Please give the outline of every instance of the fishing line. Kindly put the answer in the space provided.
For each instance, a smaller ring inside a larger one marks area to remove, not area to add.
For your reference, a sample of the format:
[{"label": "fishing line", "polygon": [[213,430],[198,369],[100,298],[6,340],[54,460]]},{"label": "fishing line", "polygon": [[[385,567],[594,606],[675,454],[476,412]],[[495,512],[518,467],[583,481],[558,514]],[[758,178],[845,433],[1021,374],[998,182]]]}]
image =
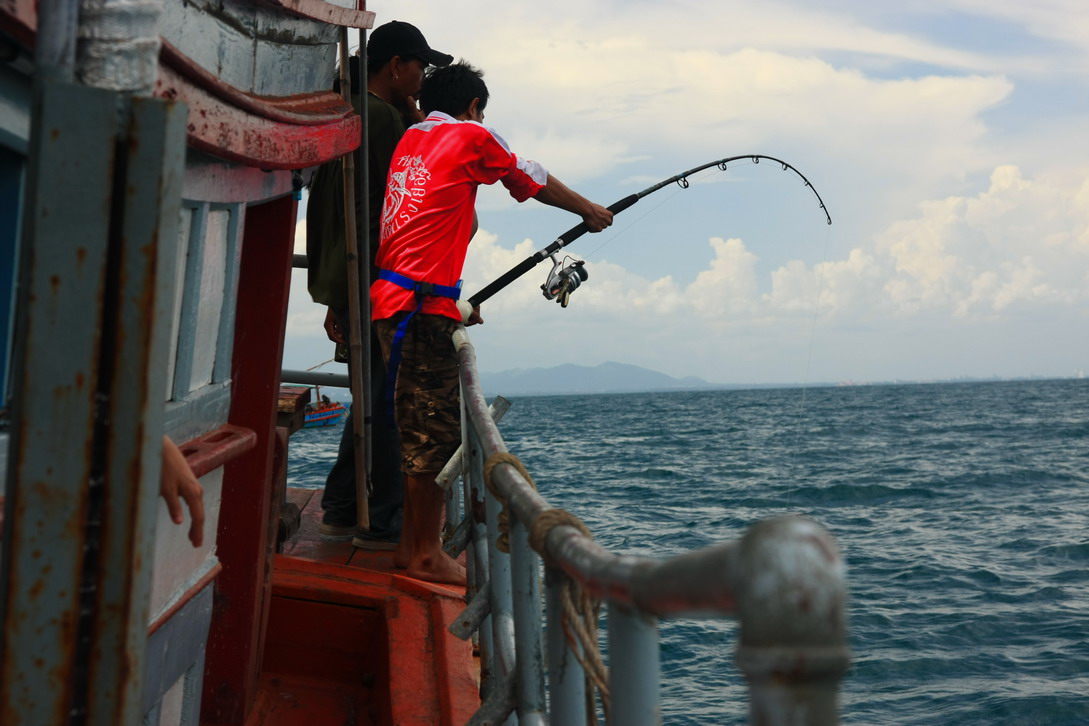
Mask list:
[{"label": "fishing line", "polygon": [[670,201],[684,189],[678,188],[656,205],[650,208],[643,214],[625,226],[617,230],[598,246],[585,255],[583,259],[588,259],[605,247],[628,232],[631,228],[655,212]]},{"label": "fishing line", "polygon": [[[815,342],[815,333],[820,312],[820,303],[823,290],[823,280],[828,262],[828,251],[830,244],[831,230],[827,229],[818,272],[818,283],[812,319],[810,329],[810,333],[802,384],[802,393],[797,412],[797,424],[793,443],[791,449],[787,476],[788,482],[792,482],[796,469],[796,461],[805,418],[809,380],[813,350]],[[790,508],[793,487],[787,490],[786,507]]]}]

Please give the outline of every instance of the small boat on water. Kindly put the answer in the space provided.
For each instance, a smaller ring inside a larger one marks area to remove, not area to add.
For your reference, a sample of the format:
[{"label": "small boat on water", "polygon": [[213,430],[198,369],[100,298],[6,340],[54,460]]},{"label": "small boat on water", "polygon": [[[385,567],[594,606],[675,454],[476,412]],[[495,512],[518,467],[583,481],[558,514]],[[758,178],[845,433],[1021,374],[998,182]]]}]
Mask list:
[{"label": "small boat on water", "polygon": [[[694,613],[741,619],[737,661],[749,682],[754,723],[824,726],[838,722],[838,684],[847,665],[843,565],[829,534],[807,520],[784,519],[758,524],[742,539],[660,562],[614,555],[596,544],[575,517],[549,507],[502,441],[479,389],[475,356],[462,329],[456,336],[462,373],[465,447],[439,478],[447,493],[448,551],[466,558],[469,588],[429,584],[407,577],[392,565],[392,554],[320,539],[320,495],[286,486],[287,438],[305,421],[277,408],[299,190],[315,167],[358,148],[363,124],[349,102],[329,90],[337,57],[347,58],[347,27],[370,29],[375,19],[360,0],[99,0],[5,0],[0,5],[0,387],[5,392],[1,430],[0,721],[5,726],[370,726],[508,723],[561,726],[587,724],[597,704],[620,726],[659,724],[657,620]],[[176,442],[204,489],[205,542],[194,548],[158,495],[164,433]],[[608,658],[599,650],[596,630],[599,603],[608,608]]]},{"label": "small boat on water", "polygon": [[343,422],[349,411],[342,403],[333,401],[326,398],[320,402],[308,404],[304,414],[304,427],[308,428],[335,425]]},{"label": "small boat on water", "polygon": [[[320,386],[311,387],[287,385],[280,385],[277,403],[278,425],[292,431],[300,429],[341,424],[351,410],[340,402],[330,400],[328,396],[320,394]],[[317,401],[311,401],[311,393],[318,397]],[[290,375],[293,371],[285,371],[285,375]]]}]

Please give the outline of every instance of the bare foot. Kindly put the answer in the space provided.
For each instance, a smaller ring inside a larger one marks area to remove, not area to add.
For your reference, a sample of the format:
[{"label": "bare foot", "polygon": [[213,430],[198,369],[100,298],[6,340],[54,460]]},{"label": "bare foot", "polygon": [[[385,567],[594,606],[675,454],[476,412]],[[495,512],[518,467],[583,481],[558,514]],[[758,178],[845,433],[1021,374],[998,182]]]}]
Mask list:
[{"label": "bare foot", "polygon": [[407,569],[407,575],[421,580],[438,583],[444,583],[465,586],[467,581],[466,568],[461,564],[444,553],[440,552],[439,556],[422,556],[414,559]]}]

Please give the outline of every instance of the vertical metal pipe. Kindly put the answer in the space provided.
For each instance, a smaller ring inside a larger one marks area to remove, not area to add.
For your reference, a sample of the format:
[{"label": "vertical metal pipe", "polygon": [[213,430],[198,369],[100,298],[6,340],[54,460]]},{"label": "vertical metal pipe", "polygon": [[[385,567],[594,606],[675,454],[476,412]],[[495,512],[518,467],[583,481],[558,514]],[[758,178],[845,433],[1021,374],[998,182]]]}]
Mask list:
[{"label": "vertical metal pipe", "polygon": [[[367,426],[364,406],[358,405],[370,397],[365,387],[364,371],[369,362],[364,356],[364,345],[370,341],[370,321],[363,318],[362,298],[370,296],[365,288],[361,288],[360,267],[360,254],[356,213],[356,186],[355,152],[342,156],[342,170],[344,202],[344,220],[349,307],[349,371],[353,404],[350,414],[352,418],[357,527],[365,530],[370,528],[368,493],[369,489],[367,451]],[[350,62],[348,48],[348,28],[341,29],[339,45],[339,75],[341,92],[344,99],[351,105]]]},{"label": "vertical metal pipe", "polygon": [[[464,482],[459,489],[456,478],[445,491],[445,525],[444,529],[446,533],[453,533],[459,525],[463,518],[460,505],[464,503],[464,494],[463,496]],[[464,446],[457,452],[456,456],[462,457],[465,450]]]},{"label": "vertical metal pipe", "polygon": [[40,78],[69,83],[74,80],[78,22],[79,18],[79,0],[39,0],[38,8],[38,23],[35,44],[35,64]]},{"label": "vertical metal pipe", "polygon": [[[465,459],[465,468],[463,474],[465,501],[465,507],[469,517],[475,511],[477,502],[481,502],[483,467],[479,440],[470,421],[463,390],[462,395],[462,439]],[[489,567],[486,524],[474,522],[467,563],[470,596],[475,595],[476,591],[487,586]],[[490,616],[484,620],[478,633],[481,657],[481,696],[486,699],[495,687],[495,651],[492,633],[492,621]]]},{"label": "vertical metal pipe", "polygon": [[[468,409],[465,404],[466,396],[463,383],[459,379],[460,405],[461,446],[459,451],[462,461],[462,471],[460,492],[452,485],[448,491],[448,497],[456,496],[460,493],[465,517],[472,517],[473,509],[473,493],[476,471],[472,463],[474,458],[479,458],[475,436]],[[476,532],[476,522],[470,522],[470,540],[467,549],[467,595],[470,600],[479,589],[483,581],[483,571],[478,571],[475,555],[477,551]]]},{"label": "vertical metal pipe", "polygon": [[838,723],[838,688],[850,662],[846,644],[846,597],[843,562],[829,533],[812,521],[796,517],[781,517],[756,523],[741,541],[736,571],[738,597],[737,608],[741,624],[737,662],[749,681],[751,722],[759,724],[790,724],[800,726],[832,726]]},{"label": "vertical metal pipe", "polygon": [[491,619],[494,650],[496,657],[494,671],[497,681],[502,681],[514,668],[512,613],[512,598],[510,560],[509,556],[498,549],[499,520],[502,507],[493,494],[484,487],[485,509],[488,533],[489,584],[491,600]]},{"label": "vertical metal pipe", "polygon": [[563,628],[563,592],[566,578],[559,570],[546,566],[545,575],[547,606],[547,657],[550,688],[550,722],[557,725],[584,726],[586,722],[586,701],[585,672],[573,653],[568,649]]},{"label": "vertical metal pipe", "polygon": [[659,703],[659,647],[656,621],[650,616],[610,602],[608,611],[611,717],[613,723],[629,726],[658,726],[661,722]]},{"label": "vertical metal pipe", "polygon": [[539,558],[530,546],[527,526],[512,516],[511,531],[511,553],[512,589],[514,600],[514,618],[518,699],[518,715],[521,722],[544,714],[546,709],[543,652],[541,633],[541,597],[538,572]]},{"label": "vertical metal pipe", "polygon": [[376,406],[370,394],[374,390],[371,377],[376,373],[372,369],[373,344],[369,290],[371,283],[371,261],[374,257],[375,251],[371,249],[371,217],[382,210],[370,210],[370,183],[384,183],[384,180],[370,180],[369,141],[370,131],[367,95],[368,69],[366,47],[367,29],[359,29],[360,44],[358,54],[360,113],[362,121],[362,141],[356,153],[358,160],[355,171],[357,180],[356,185],[360,202],[360,221],[357,246],[360,251],[359,264],[361,327],[364,332],[361,338],[363,362],[362,372],[363,388],[365,395],[362,401],[364,428],[364,456],[366,463],[366,482],[372,482],[373,466],[373,418]]}]

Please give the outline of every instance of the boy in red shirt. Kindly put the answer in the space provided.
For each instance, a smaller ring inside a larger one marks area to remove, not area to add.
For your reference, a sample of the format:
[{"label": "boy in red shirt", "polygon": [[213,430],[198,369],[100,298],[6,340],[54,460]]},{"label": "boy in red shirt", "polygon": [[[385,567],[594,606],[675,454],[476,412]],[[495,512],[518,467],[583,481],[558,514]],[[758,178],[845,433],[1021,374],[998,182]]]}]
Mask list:
[{"label": "boy in red shirt", "polygon": [[[371,287],[372,316],[391,378],[396,376],[392,406],[401,442],[406,491],[403,531],[395,562],[415,577],[436,582],[465,583],[465,568],[442,552],[439,532],[445,497],[434,478],[460,445],[460,401],[457,360],[450,336],[463,319],[456,305],[464,259],[473,230],[475,201],[478,185],[502,182],[518,202],[531,198],[579,215],[592,233],[601,231],[612,223],[612,213],[569,189],[537,163],[514,155],[500,136],[482,123],[489,94],[480,71],[462,62],[432,71],[423,84],[418,101],[428,118],[406,131],[393,155],[381,218],[381,242],[377,258],[379,278]],[[474,310],[467,323],[482,323],[478,310]]]}]

